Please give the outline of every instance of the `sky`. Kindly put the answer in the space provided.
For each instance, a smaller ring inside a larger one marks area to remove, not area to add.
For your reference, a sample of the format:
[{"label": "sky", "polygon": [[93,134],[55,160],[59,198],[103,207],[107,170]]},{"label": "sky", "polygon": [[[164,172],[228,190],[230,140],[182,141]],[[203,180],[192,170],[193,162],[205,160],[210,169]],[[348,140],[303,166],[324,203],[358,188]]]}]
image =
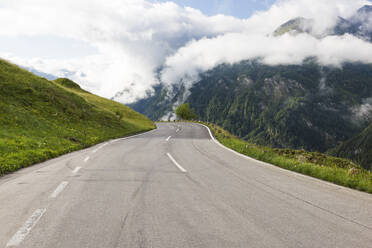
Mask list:
[{"label": "sky", "polygon": [[[336,36],[321,36],[334,28],[339,16],[350,18],[361,6],[372,3],[367,0],[240,0],[176,0],[172,1],[136,0],[0,0],[0,7],[0,56],[22,66],[28,67],[60,77],[68,77],[78,83],[85,89],[102,96],[110,98],[120,91],[126,92],[117,100],[124,103],[130,103],[151,93],[152,87],[160,82],[171,85],[183,82],[189,88],[198,80],[199,73],[206,71],[222,63],[237,63],[243,60],[259,58],[261,62],[269,65],[286,64],[299,64],[308,57],[316,57],[321,64],[339,66],[344,62],[363,62],[372,63],[372,44],[352,35]],[[312,34],[273,36],[273,31],[288,20],[300,16],[314,20]],[[372,19],[365,24],[372,29]]]},{"label": "sky", "polygon": [[[95,48],[84,42],[77,40],[61,37],[57,37],[46,34],[39,36],[30,36],[26,35],[12,36],[1,36],[0,43],[0,50],[4,53],[9,53],[26,58],[31,58],[35,57],[55,59],[70,58],[80,57],[96,53]],[[219,14],[226,15],[230,15],[239,18],[247,18],[255,12],[267,9],[274,3],[274,0],[202,0],[174,0],[173,2],[182,7],[191,7],[200,10],[203,14],[211,16]],[[156,3],[169,2],[166,0],[152,0],[148,2]]]},{"label": "sky", "polygon": [[[199,10],[205,14],[210,16],[220,14],[226,15],[230,15],[239,18],[247,18],[251,16],[254,12],[265,10],[269,8],[275,1],[273,0],[174,0],[175,3],[183,7],[191,7]],[[166,2],[166,0],[158,1],[155,0],[151,2]]]}]

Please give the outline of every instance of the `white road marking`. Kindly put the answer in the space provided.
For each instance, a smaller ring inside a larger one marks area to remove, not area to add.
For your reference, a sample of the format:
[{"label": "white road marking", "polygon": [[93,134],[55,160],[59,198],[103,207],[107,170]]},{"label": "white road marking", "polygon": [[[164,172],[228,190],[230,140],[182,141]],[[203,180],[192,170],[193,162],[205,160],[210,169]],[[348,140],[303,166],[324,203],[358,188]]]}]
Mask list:
[{"label": "white road marking", "polygon": [[70,182],[64,181],[62,182],[61,182],[57,188],[55,190],[50,196],[52,198],[56,198],[64,189],[68,184]]},{"label": "white road marking", "polygon": [[180,165],[178,163],[171,155],[172,154],[167,153],[167,155],[169,158],[177,167],[181,172],[186,173],[187,171]]},{"label": "white road marking", "polygon": [[8,242],[6,245],[6,247],[12,247],[20,245],[25,238],[30,232],[31,230],[37,223],[41,218],[46,211],[45,207],[44,209],[37,209],[31,216],[24,224],[14,235]]},{"label": "white road marking", "polygon": [[74,174],[76,174],[81,168],[82,167],[77,167],[71,172]]},{"label": "white road marking", "polygon": [[88,155],[84,160],[84,162],[87,162],[90,158]]},{"label": "white road marking", "polygon": [[96,149],[91,152],[95,153],[96,153],[96,152],[104,147],[110,143],[105,143],[103,144]]},{"label": "white road marking", "polygon": [[165,140],[168,141],[169,141],[172,136],[170,136]]}]

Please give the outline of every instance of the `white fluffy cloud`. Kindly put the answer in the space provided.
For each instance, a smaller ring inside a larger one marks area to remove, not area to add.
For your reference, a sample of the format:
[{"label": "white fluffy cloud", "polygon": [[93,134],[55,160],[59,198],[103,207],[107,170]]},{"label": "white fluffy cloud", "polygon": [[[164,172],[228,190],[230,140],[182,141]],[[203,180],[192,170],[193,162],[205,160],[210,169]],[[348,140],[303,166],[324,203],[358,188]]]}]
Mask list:
[{"label": "white fluffy cloud", "polygon": [[322,39],[318,39],[308,34],[302,34],[294,36],[288,34],[278,37],[236,33],[224,35],[210,39],[203,39],[192,42],[178,50],[176,54],[167,58],[165,70],[162,73],[162,80],[166,83],[171,84],[182,80],[187,84],[191,84],[197,79],[200,72],[209,70],[219,64],[226,63],[232,64],[249,59],[257,59],[263,63],[268,65],[291,64],[301,64],[306,58],[315,57],[320,64],[327,65],[340,66],[344,62],[359,62],[372,63],[372,44],[366,42],[351,35],[347,34],[343,36],[329,36]]},{"label": "white fluffy cloud", "polygon": [[67,75],[81,84],[87,89],[107,97],[113,96],[116,92],[126,88],[131,90],[130,94],[123,96],[122,102],[131,102],[137,97],[144,96],[147,89],[151,88],[157,81],[154,71],[162,65],[167,57],[191,40],[206,37],[211,37],[229,32],[237,32],[245,29],[245,20],[240,20],[232,17],[222,16],[207,17],[197,10],[189,8],[182,8],[172,2],[162,3],[152,3],[142,0],[66,0],[62,1],[40,0],[3,0],[0,4],[0,21],[3,25],[0,31],[0,36],[43,36],[66,37],[86,42],[97,49],[99,53],[87,57],[61,60],[36,58],[31,60],[16,56],[6,55],[4,50],[1,55],[13,61],[42,71],[60,76]]},{"label": "white fluffy cloud", "polygon": [[0,4],[0,21],[2,25],[0,36],[38,36],[61,37],[85,42],[96,49],[97,53],[82,57],[67,59],[24,58],[20,55],[10,55],[0,49],[0,55],[22,65],[33,67],[38,70],[60,76],[66,75],[81,84],[85,88],[106,97],[112,97],[116,92],[126,89],[126,93],[119,100],[126,103],[146,95],[146,91],[158,82],[157,71],[162,70],[161,77],[166,83],[178,83],[181,78],[188,78],[190,83],[197,78],[198,73],[212,68],[220,63],[233,63],[248,59],[259,57],[264,64],[286,64],[301,63],[303,59],[309,56],[316,56],[321,63],[337,65],[344,61],[355,61],[372,62],[368,55],[372,52],[372,45],[349,35],[342,37],[329,37],[322,39],[316,39],[308,35],[273,37],[269,35],[281,24],[292,18],[300,16],[315,19],[316,32],[321,33],[334,26],[338,16],[349,17],[360,7],[370,2],[365,0],[279,0],[267,12],[260,12],[245,20],[223,15],[209,17],[195,9],[181,7],[171,2],[161,3],[153,3],[143,0],[66,0],[62,1],[52,0],[2,0]]}]

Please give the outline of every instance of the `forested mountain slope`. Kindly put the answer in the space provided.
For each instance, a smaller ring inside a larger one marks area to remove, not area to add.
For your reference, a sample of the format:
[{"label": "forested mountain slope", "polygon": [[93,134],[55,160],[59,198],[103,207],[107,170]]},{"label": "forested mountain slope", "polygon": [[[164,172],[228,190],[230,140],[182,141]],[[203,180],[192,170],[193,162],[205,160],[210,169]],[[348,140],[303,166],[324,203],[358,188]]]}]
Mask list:
[{"label": "forested mountain slope", "polygon": [[358,134],[351,139],[345,142],[341,145],[332,151],[331,154],[338,156],[343,157],[349,158],[361,164],[366,168],[370,170],[372,169],[372,124],[362,132]]},{"label": "forested mountain slope", "polygon": [[[355,136],[368,126],[372,110],[369,103],[372,99],[372,65],[360,64],[344,64],[341,68],[320,66],[310,60],[302,65],[274,66],[269,66],[251,61],[247,61],[232,65],[221,65],[201,75],[199,80],[191,89],[187,100],[202,120],[216,123],[238,136],[255,143],[264,145],[324,152],[337,146]],[[172,111],[172,106],[178,102],[180,97],[184,95],[182,90],[170,97],[171,93],[167,94],[167,89],[159,86],[155,94],[130,106],[143,113],[153,109],[163,110],[150,117],[156,120],[168,115],[168,111]]]}]

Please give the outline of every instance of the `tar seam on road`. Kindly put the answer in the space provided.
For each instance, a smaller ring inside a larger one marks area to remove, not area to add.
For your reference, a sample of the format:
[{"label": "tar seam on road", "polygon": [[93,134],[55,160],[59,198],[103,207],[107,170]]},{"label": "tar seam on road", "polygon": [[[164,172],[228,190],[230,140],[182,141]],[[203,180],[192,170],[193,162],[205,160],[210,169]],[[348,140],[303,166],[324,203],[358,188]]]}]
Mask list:
[{"label": "tar seam on road", "polygon": [[68,184],[70,182],[64,181],[62,182],[61,182],[55,190],[50,196],[52,198],[56,198],[64,189]]},{"label": "tar seam on road", "polygon": [[6,245],[6,247],[12,247],[20,245],[21,243],[29,233],[31,230],[37,223],[41,218],[46,211],[45,207],[44,209],[37,209],[30,217],[25,223],[14,235],[8,242]]},{"label": "tar seam on road", "polygon": [[168,141],[170,140],[172,136],[170,136],[165,140]]},{"label": "tar seam on road", "polygon": [[167,155],[169,158],[176,166],[181,172],[186,173],[187,171],[173,158],[171,154],[167,153]]}]

